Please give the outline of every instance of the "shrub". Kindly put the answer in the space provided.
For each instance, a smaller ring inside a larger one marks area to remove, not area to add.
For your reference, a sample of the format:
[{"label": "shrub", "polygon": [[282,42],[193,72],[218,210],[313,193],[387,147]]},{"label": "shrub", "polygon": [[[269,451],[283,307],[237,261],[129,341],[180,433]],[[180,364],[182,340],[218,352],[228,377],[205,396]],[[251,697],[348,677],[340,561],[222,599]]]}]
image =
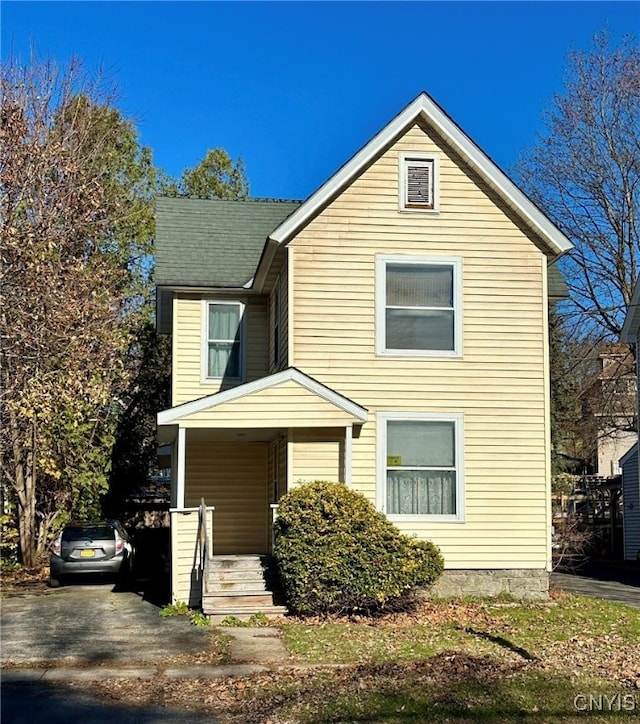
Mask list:
[{"label": "shrub", "polygon": [[406,608],[413,602],[417,588],[432,584],[443,570],[443,560],[437,547],[426,541],[419,541],[404,535],[362,495],[341,484],[316,481],[293,489],[281,499],[276,523],[274,552],[289,608],[295,613],[303,615],[334,613],[374,613],[386,609]]}]

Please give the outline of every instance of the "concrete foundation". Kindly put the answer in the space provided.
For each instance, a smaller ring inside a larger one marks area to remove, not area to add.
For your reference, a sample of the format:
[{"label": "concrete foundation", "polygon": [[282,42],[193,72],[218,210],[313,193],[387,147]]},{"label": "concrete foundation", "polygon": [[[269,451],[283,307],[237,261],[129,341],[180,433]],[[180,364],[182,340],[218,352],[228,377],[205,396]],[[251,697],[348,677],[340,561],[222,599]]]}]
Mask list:
[{"label": "concrete foundation", "polygon": [[445,570],[439,579],[429,592],[429,597],[435,598],[471,596],[493,597],[506,594],[520,599],[535,600],[548,600],[549,580],[549,575],[547,571],[540,569],[500,569],[466,570]]}]

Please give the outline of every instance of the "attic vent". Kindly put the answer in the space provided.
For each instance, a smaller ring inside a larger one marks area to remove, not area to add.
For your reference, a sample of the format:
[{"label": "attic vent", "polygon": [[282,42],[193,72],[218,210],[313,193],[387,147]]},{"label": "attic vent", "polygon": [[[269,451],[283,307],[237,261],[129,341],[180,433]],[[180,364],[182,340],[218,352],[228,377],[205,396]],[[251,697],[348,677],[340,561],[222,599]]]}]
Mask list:
[{"label": "attic vent", "polygon": [[401,210],[436,210],[437,188],[437,160],[432,157],[422,157],[410,155],[403,157],[401,165],[402,172],[401,181]]}]

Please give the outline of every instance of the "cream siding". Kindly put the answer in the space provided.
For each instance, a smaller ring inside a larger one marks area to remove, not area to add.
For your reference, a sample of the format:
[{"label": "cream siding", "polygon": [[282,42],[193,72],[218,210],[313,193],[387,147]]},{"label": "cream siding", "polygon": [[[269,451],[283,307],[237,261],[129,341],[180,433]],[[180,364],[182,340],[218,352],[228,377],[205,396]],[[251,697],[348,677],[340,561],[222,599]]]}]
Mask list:
[{"label": "cream siding", "polygon": [[[369,410],[369,419],[353,442],[352,485],[376,500],[376,411],[463,413],[464,417],[464,450],[465,478],[464,523],[425,519],[399,525],[404,531],[434,540],[442,549],[448,568],[545,568],[548,564],[548,418],[546,352],[546,257],[485,184],[461,164],[460,160],[416,125],[293,239],[293,295],[292,364]],[[401,254],[462,258],[463,324],[462,358],[375,356],[375,259],[377,254]],[[440,212],[427,214],[398,211],[398,161],[401,150],[440,153]]]},{"label": "cream siding", "polygon": [[304,427],[313,424],[320,427],[332,427],[350,423],[354,419],[348,413],[291,380],[273,386],[183,417],[180,424],[186,428],[201,427],[218,427],[231,428],[254,427],[275,428]]},{"label": "cream siding", "polygon": [[[283,370],[287,367],[288,353],[288,321],[289,317],[288,288],[289,283],[287,259],[285,255],[282,262],[274,267],[277,269],[277,275],[274,279],[268,278],[272,285],[269,297],[269,329],[268,350],[269,370],[270,374]],[[274,351],[274,305],[276,283],[280,286],[280,303],[279,326],[280,346],[278,360],[275,360]]]},{"label": "cream siding", "polygon": [[196,506],[203,497],[207,504],[215,507],[213,519],[213,553],[266,553],[268,548],[268,524],[270,511],[269,506],[268,486],[267,443],[188,442],[186,448],[186,474],[185,507]]},{"label": "cream siding", "polygon": [[[171,510],[171,547],[172,551],[171,574],[172,602],[183,601],[192,606],[200,606],[201,602],[202,584],[199,568],[199,549],[198,545],[199,513],[197,509],[183,510]],[[209,536],[211,536],[213,511],[207,510],[207,525]]]},{"label": "cream siding", "polygon": [[[230,384],[219,381],[204,381],[203,358],[204,333],[203,299],[215,299],[194,294],[176,294],[174,298],[174,306],[172,378],[172,407],[238,385],[237,381]],[[245,298],[237,298],[227,295],[220,295],[214,298],[232,301],[242,301],[245,305],[245,347],[244,382],[248,382],[264,377],[268,372],[268,305],[266,296],[249,296]]]},{"label": "cream siding", "polygon": [[306,482],[317,480],[344,482],[344,442],[345,429],[319,429],[293,430],[291,434],[292,444],[292,481],[294,486]]}]

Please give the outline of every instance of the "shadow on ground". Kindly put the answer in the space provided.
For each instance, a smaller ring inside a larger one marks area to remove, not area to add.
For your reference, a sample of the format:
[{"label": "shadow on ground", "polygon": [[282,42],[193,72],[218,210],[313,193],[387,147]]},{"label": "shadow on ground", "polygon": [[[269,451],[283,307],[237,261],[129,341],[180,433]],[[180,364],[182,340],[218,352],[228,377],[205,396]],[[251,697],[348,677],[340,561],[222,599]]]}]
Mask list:
[{"label": "shadow on ground", "polygon": [[215,720],[210,716],[202,716],[194,713],[149,706],[139,707],[107,702],[89,691],[63,685],[29,684],[2,684],[2,724],[31,724],[45,721],[49,724],[122,724],[151,724],[157,722],[164,724],[194,722],[192,723],[206,722],[214,724]]}]

